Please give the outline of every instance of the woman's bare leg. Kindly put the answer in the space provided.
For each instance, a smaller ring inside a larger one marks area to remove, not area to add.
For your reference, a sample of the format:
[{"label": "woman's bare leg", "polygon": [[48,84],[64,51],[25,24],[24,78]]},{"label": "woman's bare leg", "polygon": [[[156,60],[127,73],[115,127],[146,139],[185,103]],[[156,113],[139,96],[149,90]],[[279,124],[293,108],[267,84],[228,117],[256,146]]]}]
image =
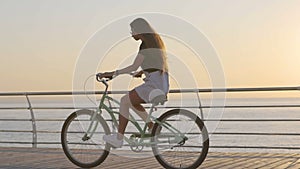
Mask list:
[{"label": "woman's bare leg", "polygon": [[130,102],[129,95],[127,94],[121,98],[120,107],[119,123],[118,130],[118,139],[123,139],[123,138],[127,124],[128,124],[129,112],[129,108],[131,103]]},{"label": "woman's bare leg", "polygon": [[148,123],[148,128],[152,128],[153,124],[151,121],[147,121],[148,115],[148,114],[145,109],[141,104],[141,103],[145,103],[145,101],[139,97],[136,91],[134,90],[132,90],[129,94],[130,99],[131,101],[131,105],[130,107],[142,118],[144,122]]},{"label": "woman's bare leg", "polygon": [[[134,89],[127,94],[121,98],[120,109],[119,122],[118,133],[118,139],[123,139],[123,138],[127,124],[128,124],[129,112],[129,107],[133,108],[134,111],[146,122],[148,115],[141,103],[145,103],[138,95]],[[149,128],[152,128],[153,124],[152,122],[149,122],[148,125]]]}]

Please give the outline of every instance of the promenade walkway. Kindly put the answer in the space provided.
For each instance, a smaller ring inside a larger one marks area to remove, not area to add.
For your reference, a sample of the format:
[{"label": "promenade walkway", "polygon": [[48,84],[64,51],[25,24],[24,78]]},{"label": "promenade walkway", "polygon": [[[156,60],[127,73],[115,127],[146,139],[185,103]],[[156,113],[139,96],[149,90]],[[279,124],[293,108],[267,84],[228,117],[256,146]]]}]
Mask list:
[{"label": "promenade walkway", "polygon": [[[300,169],[300,154],[282,154],[260,153],[224,153],[210,152],[204,163],[198,168],[213,169],[251,168],[256,169],[256,168],[263,169],[276,168],[280,169],[284,168],[295,169]],[[0,148],[0,168],[3,169],[68,169],[79,168],[72,164],[65,156],[62,150],[60,149],[32,148]],[[155,169],[162,168],[158,162],[156,161],[154,157],[140,158],[130,158],[122,155],[120,156],[111,153],[104,163],[95,168],[108,169],[119,169]],[[130,152],[122,151],[121,154],[132,153]]]}]

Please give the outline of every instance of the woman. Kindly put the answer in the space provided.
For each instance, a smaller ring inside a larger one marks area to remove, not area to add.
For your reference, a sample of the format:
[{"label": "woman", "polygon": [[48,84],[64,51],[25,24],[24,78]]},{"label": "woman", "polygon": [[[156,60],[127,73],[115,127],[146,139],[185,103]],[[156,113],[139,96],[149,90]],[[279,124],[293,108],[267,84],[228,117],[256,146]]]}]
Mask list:
[{"label": "woman", "polygon": [[[141,77],[143,73],[145,76],[144,83],[130,91],[130,92],[121,98],[120,105],[120,111],[118,133],[114,135],[105,135],[103,138],[106,142],[117,148],[123,146],[123,136],[128,122],[129,114],[129,108],[131,108],[146,122],[148,115],[141,103],[150,103],[153,98],[158,95],[161,94],[167,95],[169,89],[168,68],[166,60],[166,52],[164,44],[161,38],[154,30],[147,21],[141,18],[136,19],[130,24],[132,37],[136,40],[141,40],[142,42],[140,46],[139,51],[132,65],[116,71],[102,73],[98,74],[99,78],[112,78],[113,75],[117,76],[123,74],[131,74],[131,72],[136,71],[140,66],[142,70],[138,72],[133,75],[135,77]],[[153,125],[153,122],[148,122],[148,129],[151,130]]]}]

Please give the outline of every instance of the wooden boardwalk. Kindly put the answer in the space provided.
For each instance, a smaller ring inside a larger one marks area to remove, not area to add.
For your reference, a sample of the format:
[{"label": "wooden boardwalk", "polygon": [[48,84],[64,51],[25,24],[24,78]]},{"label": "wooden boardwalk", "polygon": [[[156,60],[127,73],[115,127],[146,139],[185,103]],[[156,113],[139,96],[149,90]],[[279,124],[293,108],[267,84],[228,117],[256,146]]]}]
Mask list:
[{"label": "wooden boardwalk", "polygon": [[[199,168],[225,169],[242,168],[260,168],[264,169],[275,168],[280,168],[300,169],[300,154],[282,154],[260,153],[224,153],[210,152],[204,163]],[[70,162],[65,156],[62,150],[60,149],[32,148],[0,148],[0,169],[60,169],[69,169],[78,168]],[[135,168],[144,169],[162,168],[158,162],[156,161],[154,157],[140,158],[135,158],[121,155],[121,156],[111,153],[104,163],[95,168],[108,169],[137,169]],[[130,153],[125,151],[120,151],[121,154]]]}]

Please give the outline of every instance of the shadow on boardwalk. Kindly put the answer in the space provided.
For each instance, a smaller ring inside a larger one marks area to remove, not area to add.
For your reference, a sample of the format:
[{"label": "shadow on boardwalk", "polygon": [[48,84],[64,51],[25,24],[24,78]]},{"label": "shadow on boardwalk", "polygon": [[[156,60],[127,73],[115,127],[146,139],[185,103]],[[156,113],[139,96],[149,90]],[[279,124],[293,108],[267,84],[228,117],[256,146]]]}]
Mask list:
[{"label": "shadow on boardwalk", "polygon": [[[210,152],[207,158],[204,162],[199,168],[226,168],[230,169],[235,168],[283,168],[300,169],[300,154],[281,154],[259,153],[222,153]],[[78,168],[69,161],[65,156],[61,149],[27,148],[6,148],[0,147],[0,168],[15,169],[55,169],[59,168],[64,169]],[[141,169],[145,169],[162,168],[158,162],[156,161],[154,157],[142,158],[131,158],[122,156],[118,156],[112,153],[111,153],[104,163],[97,168],[105,169],[109,169],[113,168],[116,169],[120,168],[133,169],[137,168]],[[122,153],[126,153],[126,151],[122,151]]]}]

